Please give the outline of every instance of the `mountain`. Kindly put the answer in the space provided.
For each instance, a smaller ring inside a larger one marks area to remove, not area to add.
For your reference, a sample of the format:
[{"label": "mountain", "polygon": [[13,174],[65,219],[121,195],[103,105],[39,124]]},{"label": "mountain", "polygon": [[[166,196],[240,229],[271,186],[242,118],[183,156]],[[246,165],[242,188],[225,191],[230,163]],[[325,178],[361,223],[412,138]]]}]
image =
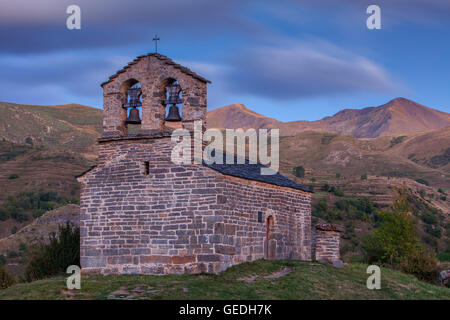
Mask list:
[{"label": "mountain", "polygon": [[281,122],[274,119],[265,117],[250,110],[242,105],[236,104],[214,110],[208,113],[208,124],[213,127],[222,128],[271,128],[280,128],[281,136],[291,136],[301,132],[310,130],[330,132],[362,138],[373,138],[390,135],[397,135],[439,129],[450,126],[450,114],[424,106],[404,98],[397,98],[381,106],[358,109],[345,109],[332,116],[315,121],[301,121]]},{"label": "mountain", "polygon": [[207,128],[218,128],[222,129],[227,128],[241,128],[245,129],[254,128],[256,129],[261,128],[278,128],[284,124],[276,119],[266,117],[266,116],[259,114],[247,108],[241,104],[233,104],[207,112]]}]

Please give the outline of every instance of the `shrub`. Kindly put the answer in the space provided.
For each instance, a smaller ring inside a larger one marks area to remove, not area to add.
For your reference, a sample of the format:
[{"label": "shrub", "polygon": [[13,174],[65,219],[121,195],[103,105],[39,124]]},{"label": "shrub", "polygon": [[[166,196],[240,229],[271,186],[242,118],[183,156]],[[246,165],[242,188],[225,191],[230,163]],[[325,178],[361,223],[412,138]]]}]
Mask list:
[{"label": "shrub", "polygon": [[361,175],[361,180],[367,180],[367,174],[365,173]]},{"label": "shrub", "polygon": [[342,216],[340,211],[335,209],[335,210],[328,211],[327,214],[327,218],[330,220],[342,220]]},{"label": "shrub", "polygon": [[321,139],[321,143],[324,145],[328,145],[333,139],[334,138],[338,135],[335,134],[325,134]]},{"label": "shrub", "polygon": [[374,231],[363,240],[363,249],[365,250],[368,263],[378,262],[401,270],[415,275],[421,279],[430,281],[436,276],[436,265],[437,261],[434,254],[428,253],[420,242],[417,233],[417,227],[416,223],[408,213],[410,210],[408,204],[408,196],[405,186],[402,190],[396,190],[397,194],[394,196],[393,211],[387,211],[380,213],[381,223]]},{"label": "shrub", "polygon": [[5,265],[6,263],[6,258],[2,253],[0,256],[0,267]]},{"label": "shrub", "polygon": [[335,195],[341,197],[345,196],[344,195],[344,192],[340,189],[336,188],[338,187],[332,186],[330,190],[330,192],[331,192]]},{"label": "shrub", "polygon": [[430,158],[430,160],[431,164],[437,167],[438,166],[443,166],[448,164],[449,162],[450,164],[450,148],[448,148],[440,155],[436,155]]},{"label": "shrub", "polygon": [[406,137],[407,136],[399,136],[392,138],[390,142],[390,147],[392,147],[402,142]]},{"label": "shrub", "polygon": [[40,217],[47,211],[44,209],[34,209],[33,212],[33,217],[36,218]]},{"label": "shrub", "polygon": [[442,236],[442,229],[438,226],[432,227],[434,226],[429,225],[425,225],[425,231],[432,236],[437,238],[441,238]]},{"label": "shrub", "polygon": [[18,229],[17,226],[13,226],[13,228],[11,230],[11,234],[13,234],[17,233]]},{"label": "shrub", "polygon": [[[29,216],[25,213],[18,211],[14,211],[11,215],[12,219],[13,218],[20,223],[21,223],[28,220],[29,218]],[[15,230],[17,231],[17,227]]]},{"label": "shrub", "polygon": [[450,252],[442,252],[438,254],[438,257],[439,261],[444,262],[450,262]]},{"label": "shrub", "polygon": [[416,224],[406,215],[400,215],[396,213],[384,211],[380,214],[381,220],[381,224],[369,235],[363,240],[363,247],[367,254],[368,262],[370,263],[379,262],[391,265],[397,264],[401,258],[406,256],[412,252],[419,242],[416,236]]},{"label": "shrub", "polygon": [[336,173],[336,177],[338,180],[341,176],[341,174],[340,173]]},{"label": "shrub", "polygon": [[438,191],[439,193],[446,194],[446,192],[441,188],[439,188]]},{"label": "shrub", "polygon": [[416,179],[415,181],[419,183],[424,185],[429,186],[429,182],[427,180],[423,179]]},{"label": "shrub", "polygon": [[376,209],[375,205],[369,198],[365,197],[361,197],[359,198],[351,198],[341,199],[335,202],[335,206],[340,210],[346,213],[347,218],[353,219],[357,219],[365,221],[370,217],[375,215]]},{"label": "shrub", "polygon": [[425,235],[424,235],[422,239],[425,244],[429,244],[428,245],[433,247],[437,247],[438,244],[436,238],[433,237],[427,234]]},{"label": "shrub", "polygon": [[12,179],[10,180],[15,179],[19,178],[19,175],[15,174],[10,174],[12,175],[9,175],[8,179]]},{"label": "shrub", "polygon": [[19,254],[15,251],[9,251],[7,255],[9,259],[10,258],[15,258],[19,256]]},{"label": "shrub", "polygon": [[319,213],[324,213],[328,210],[328,206],[326,200],[322,199],[316,204],[315,208],[315,212],[321,214]]},{"label": "shrub", "polygon": [[0,221],[4,221],[8,219],[9,217],[9,212],[4,208],[0,208]]},{"label": "shrub", "polygon": [[41,244],[34,248],[32,252],[30,261],[26,269],[25,276],[27,281],[32,281],[40,279],[66,271],[67,267],[71,265],[80,265],[80,230],[67,223],[66,226],[59,227],[59,234],[57,237],[54,233],[49,236],[49,244]]},{"label": "shrub", "polygon": [[[0,214],[0,219],[11,217],[15,219],[19,222],[27,221],[32,214],[35,218],[40,216],[45,212],[57,208],[70,202],[67,198],[59,196],[56,191],[41,191],[37,192],[22,192],[15,196],[9,196],[5,204],[4,211],[5,209],[7,213]],[[77,199],[73,199],[73,201],[77,201]]]},{"label": "shrub", "polygon": [[305,175],[305,170],[303,166],[298,166],[293,168],[293,173],[296,177],[301,178],[303,178]]},{"label": "shrub", "polygon": [[421,247],[414,251],[406,257],[405,257],[400,261],[399,266],[403,272],[415,275],[418,279],[433,282],[438,278],[437,261],[436,256],[429,252],[427,252],[425,248]]},{"label": "shrub", "polygon": [[353,223],[350,221],[349,221],[345,223],[345,231],[342,236],[343,239],[351,239],[355,237],[356,236]]},{"label": "shrub", "polygon": [[337,210],[329,210],[327,203],[325,199],[321,199],[314,207],[313,213],[312,211],[313,216],[321,218],[327,221],[332,221],[338,219],[342,219],[342,217],[341,213]]},{"label": "shrub", "polygon": [[441,195],[440,200],[445,201],[447,200],[446,196],[442,196]]},{"label": "shrub", "polygon": [[328,184],[324,184],[321,188],[322,191],[329,191],[330,187]]},{"label": "shrub", "polygon": [[427,224],[436,224],[437,222],[437,220],[435,216],[430,213],[426,212],[427,213],[423,213],[420,217],[423,222]]},{"label": "shrub", "polygon": [[33,141],[31,137],[27,137],[25,140],[25,143],[31,145],[29,146],[33,146]]},{"label": "shrub", "polygon": [[11,286],[16,283],[16,282],[13,276],[12,276],[8,273],[6,271],[3,267],[0,267],[0,289],[5,289]]},{"label": "shrub", "polygon": [[19,245],[19,250],[22,251],[26,251],[27,249],[27,245],[24,243],[22,241]]}]

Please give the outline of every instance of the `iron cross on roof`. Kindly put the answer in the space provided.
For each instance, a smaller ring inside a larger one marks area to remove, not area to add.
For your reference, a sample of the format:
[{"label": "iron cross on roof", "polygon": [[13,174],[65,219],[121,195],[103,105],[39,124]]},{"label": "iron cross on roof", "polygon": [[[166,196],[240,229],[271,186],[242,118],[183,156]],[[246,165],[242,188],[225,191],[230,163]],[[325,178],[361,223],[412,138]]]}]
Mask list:
[{"label": "iron cross on roof", "polygon": [[157,48],[158,50],[157,42],[161,39],[157,36],[159,35],[155,35],[155,38],[154,36],[153,41],[155,41],[155,53],[157,53]]}]

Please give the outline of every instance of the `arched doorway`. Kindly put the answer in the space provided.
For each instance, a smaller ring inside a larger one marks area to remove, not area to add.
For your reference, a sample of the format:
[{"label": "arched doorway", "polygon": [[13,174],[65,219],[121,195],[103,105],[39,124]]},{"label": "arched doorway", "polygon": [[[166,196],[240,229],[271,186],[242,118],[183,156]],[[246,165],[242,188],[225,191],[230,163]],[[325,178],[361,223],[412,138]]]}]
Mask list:
[{"label": "arched doorway", "polygon": [[270,215],[266,220],[266,241],[265,245],[266,259],[270,260],[275,258],[275,244],[273,240],[272,241],[273,236],[274,220],[272,215]]}]

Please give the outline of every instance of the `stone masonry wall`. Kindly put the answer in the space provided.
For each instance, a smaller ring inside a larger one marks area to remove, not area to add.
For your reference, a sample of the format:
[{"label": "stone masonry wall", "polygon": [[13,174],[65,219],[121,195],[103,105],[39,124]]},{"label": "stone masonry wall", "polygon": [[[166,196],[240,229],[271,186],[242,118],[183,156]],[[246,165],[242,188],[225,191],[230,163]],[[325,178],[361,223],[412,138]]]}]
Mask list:
[{"label": "stone masonry wall", "polygon": [[[226,190],[220,197],[220,202],[224,203],[223,212],[218,212],[217,217],[222,219],[216,224],[216,235],[219,241],[215,246],[215,251],[219,253],[230,254],[223,257],[226,266],[263,258],[270,259],[290,259],[311,260],[311,209],[310,205],[311,195],[307,193],[248,180],[226,176],[222,177],[226,182]],[[271,215],[273,219],[273,226],[270,227],[268,244],[266,239],[267,231],[267,220]],[[262,221],[258,222],[258,212],[262,213]]]},{"label": "stone masonry wall", "polygon": [[166,109],[162,102],[166,98],[165,88],[170,79],[177,80],[181,86],[183,98],[182,109],[182,120],[183,128],[193,131],[193,124],[194,120],[206,121],[207,97],[207,90],[206,83],[193,77],[183,69],[176,68],[174,63],[167,64],[167,57],[155,54],[137,58],[116,74],[112,80],[103,84],[104,100],[104,116],[103,123],[104,137],[119,136],[127,133],[126,116],[126,110],[122,107],[126,100],[126,92],[137,80],[140,84],[142,89],[142,117],[141,132],[145,134],[156,132],[162,132],[164,128]]},{"label": "stone masonry wall", "polygon": [[[311,259],[310,210],[310,195],[299,191],[225,176],[203,165],[177,165],[171,162],[170,157],[173,145],[169,137],[161,136],[157,138],[133,139],[119,139],[101,142],[99,146],[99,165],[78,179],[81,183],[81,265],[84,272],[108,274],[113,273],[138,273],[149,274],[219,272],[234,264],[261,258]],[[269,238],[269,252],[266,252],[266,220],[269,215],[273,215],[274,223]],[[258,211],[262,212],[264,222],[258,222]],[[150,173],[146,175],[146,161]]]},{"label": "stone masonry wall", "polygon": [[319,224],[315,226],[315,231],[313,237],[313,255],[317,261],[324,260],[328,262],[334,262],[340,260],[340,237],[343,230],[341,226],[336,225],[332,224]]}]

